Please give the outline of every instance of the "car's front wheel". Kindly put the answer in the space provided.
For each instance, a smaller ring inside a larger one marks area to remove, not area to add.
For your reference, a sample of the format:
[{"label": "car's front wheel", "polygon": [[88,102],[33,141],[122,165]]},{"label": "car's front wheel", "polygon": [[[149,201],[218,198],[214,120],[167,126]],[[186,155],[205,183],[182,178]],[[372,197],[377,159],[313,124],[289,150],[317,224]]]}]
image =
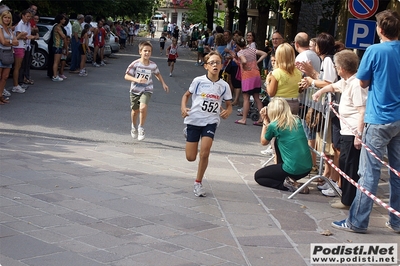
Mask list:
[{"label": "car's front wheel", "polygon": [[31,66],[32,69],[40,69],[38,70],[44,69],[46,68],[48,61],[48,56],[47,52],[41,49],[37,49],[34,53],[32,57]]}]

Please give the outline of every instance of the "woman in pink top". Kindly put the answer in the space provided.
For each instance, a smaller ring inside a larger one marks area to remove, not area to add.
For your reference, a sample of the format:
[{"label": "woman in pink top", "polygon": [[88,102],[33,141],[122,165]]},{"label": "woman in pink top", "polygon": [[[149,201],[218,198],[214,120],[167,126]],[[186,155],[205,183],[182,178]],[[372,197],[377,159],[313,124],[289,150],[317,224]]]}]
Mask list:
[{"label": "woman in pink top", "polygon": [[[237,54],[237,57],[233,59],[240,67],[241,71],[241,76],[243,99],[243,105],[242,112],[243,116],[241,120],[236,120],[235,123],[245,125],[250,106],[250,94],[254,97],[258,110],[262,109],[263,105],[260,99],[259,95],[261,91],[261,80],[260,71],[257,64],[263,60],[268,54],[263,51],[254,49],[250,47],[246,47],[246,41],[242,36],[238,36],[235,40],[236,44],[240,49]],[[259,122],[255,122],[254,125],[262,125],[261,119]],[[257,61],[257,56],[259,57]]]}]

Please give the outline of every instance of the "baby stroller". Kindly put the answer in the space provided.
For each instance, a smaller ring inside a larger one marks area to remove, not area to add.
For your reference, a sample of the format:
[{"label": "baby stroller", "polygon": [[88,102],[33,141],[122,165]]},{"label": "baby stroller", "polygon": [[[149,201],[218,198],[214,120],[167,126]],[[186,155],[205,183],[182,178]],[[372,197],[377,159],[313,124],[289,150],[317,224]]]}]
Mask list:
[{"label": "baby stroller", "polygon": [[[249,111],[247,115],[247,118],[251,118],[252,121],[258,121],[260,116],[259,111],[254,100],[253,96],[250,96],[250,106]],[[263,105],[263,106],[267,106],[270,100],[269,96],[268,95],[265,90],[263,90],[260,95],[260,99]],[[238,115],[241,115],[242,111],[242,109],[239,109],[238,111]]]}]

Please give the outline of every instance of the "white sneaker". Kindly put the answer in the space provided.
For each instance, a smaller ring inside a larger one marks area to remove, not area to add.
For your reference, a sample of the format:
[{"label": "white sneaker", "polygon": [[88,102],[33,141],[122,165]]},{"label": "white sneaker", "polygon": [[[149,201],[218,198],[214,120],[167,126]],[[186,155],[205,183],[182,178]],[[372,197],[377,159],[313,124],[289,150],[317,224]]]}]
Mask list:
[{"label": "white sneaker", "polygon": [[105,62],[103,61],[102,60],[100,66],[106,66]]},{"label": "white sneaker", "polygon": [[20,84],[19,86],[23,89],[27,90],[29,87],[27,84]]},{"label": "white sneaker", "polygon": [[63,81],[63,79],[57,75],[57,76],[52,78],[52,81],[59,82],[59,81]]},{"label": "white sneaker", "polygon": [[136,128],[132,127],[131,130],[131,135],[133,139],[139,138],[138,137],[138,132]]},{"label": "white sneaker", "polygon": [[[326,182],[322,185],[317,186],[318,189],[321,190],[326,190],[330,188],[331,188],[331,187],[328,182]],[[335,182],[330,179],[329,178],[329,182],[330,182],[335,185],[336,183],[336,187],[337,186],[336,182]]]},{"label": "white sneaker", "polygon": [[21,86],[17,85],[18,86],[14,86],[12,89],[12,92],[17,93],[25,93],[25,88],[24,90]]},{"label": "white sneaker", "polygon": [[83,71],[82,69],[79,73],[79,76],[83,77],[88,75],[87,74],[84,70]]},{"label": "white sneaker", "polygon": [[11,96],[11,93],[7,90],[5,88],[2,94],[2,96],[9,97]]},{"label": "white sneaker", "polygon": [[261,154],[266,155],[273,155],[274,153],[273,149],[270,147],[265,150],[263,150],[262,149]]},{"label": "white sneaker", "polygon": [[196,197],[205,197],[206,195],[206,194],[203,187],[201,183],[195,182],[194,185],[194,193]]},{"label": "white sneaker", "polygon": [[[324,190],[321,191],[323,195],[330,197],[333,197],[338,196],[336,192],[331,188]],[[336,189],[340,192],[341,192],[341,190],[338,186]]]},{"label": "white sneaker", "polygon": [[93,64],[92,62],[93,67],[100,67],[100,65],[94,62]]},{"label": "white sneaker", "polygon": [[138,131],[138,137],[137,137],[139,141],[142,140],[146,139],[145,138],[145,132],[143,128],[139,128]]}]

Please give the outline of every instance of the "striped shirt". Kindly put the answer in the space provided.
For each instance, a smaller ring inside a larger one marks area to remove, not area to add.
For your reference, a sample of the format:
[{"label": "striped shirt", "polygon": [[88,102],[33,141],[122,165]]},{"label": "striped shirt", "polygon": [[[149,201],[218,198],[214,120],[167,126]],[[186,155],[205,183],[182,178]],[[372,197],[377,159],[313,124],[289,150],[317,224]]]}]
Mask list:
[{"label": "striped shirt", "polygon": [[153,91],[153,85],[152,74],[159,74],[160,72],[157,66],[153,61],[149,61],[149,65],[143,65],[145,64],[141,63],[140,59],[138,59],[134,61],[127,67],[126,74],[128,74],[136,78],[145,78],[148,82],[144,83],[131,82],[130,91],[131,93],[139,95],[145,92],[149,92],[152,93]]}]

